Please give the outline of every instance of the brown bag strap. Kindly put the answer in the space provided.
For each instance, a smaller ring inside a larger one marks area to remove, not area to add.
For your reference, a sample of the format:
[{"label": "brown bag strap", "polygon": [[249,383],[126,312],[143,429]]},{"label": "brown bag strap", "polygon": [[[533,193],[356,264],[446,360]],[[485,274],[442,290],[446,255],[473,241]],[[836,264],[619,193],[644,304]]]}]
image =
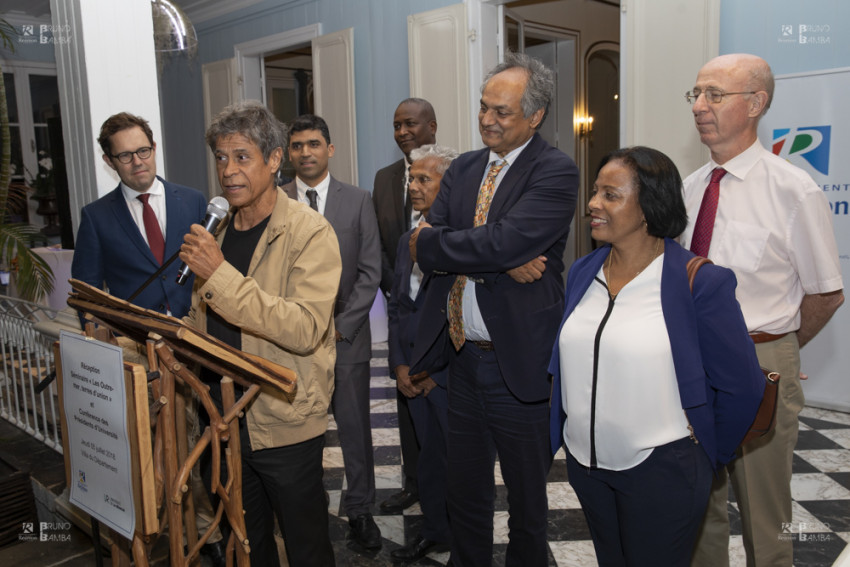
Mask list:
[{"label": "brown bag strap", "polygon": [[699,256],[695,256],[689,260],[686,266],[691,294],[693,294],[694,279],[699,269],[705,264],[711,264],[713,262],[707,258]]}]

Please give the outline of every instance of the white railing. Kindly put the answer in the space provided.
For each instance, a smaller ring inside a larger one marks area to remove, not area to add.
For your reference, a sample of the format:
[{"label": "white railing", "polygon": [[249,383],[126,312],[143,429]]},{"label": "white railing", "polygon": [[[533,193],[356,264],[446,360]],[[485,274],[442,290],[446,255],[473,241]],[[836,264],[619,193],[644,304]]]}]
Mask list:
[{"label": "white railing", "polygon": [[54,310],[41,305],[5,296],[0,296],[0,386],[0,416],[60,453],[62,448],[57,388],[55,379],[43,392],[36,393],[36,386],[55,370],[53,344],[58,338],[60,328],[73,329],[77,322],[74,314]]}]

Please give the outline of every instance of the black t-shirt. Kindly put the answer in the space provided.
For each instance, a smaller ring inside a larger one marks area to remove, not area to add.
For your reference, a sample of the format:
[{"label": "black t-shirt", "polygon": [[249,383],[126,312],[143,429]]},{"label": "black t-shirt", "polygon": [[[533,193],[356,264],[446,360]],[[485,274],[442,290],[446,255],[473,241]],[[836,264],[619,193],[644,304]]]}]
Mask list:
[{"label": "black t-shirt", "polygon": [[[253,253],[269,221],[270,215],[253,228],[242,231],[236,229],[232,224],[228,228],[221,247],[225,260],[235,267],[244,277],[248,270]],[[212,309],[207,309],[207,333],[234,348],[241,350],[241,331],[239,327],[230,323]],[[201,374],[203,382],[218,384],[221,378],[219,374],[204,368]]]}]

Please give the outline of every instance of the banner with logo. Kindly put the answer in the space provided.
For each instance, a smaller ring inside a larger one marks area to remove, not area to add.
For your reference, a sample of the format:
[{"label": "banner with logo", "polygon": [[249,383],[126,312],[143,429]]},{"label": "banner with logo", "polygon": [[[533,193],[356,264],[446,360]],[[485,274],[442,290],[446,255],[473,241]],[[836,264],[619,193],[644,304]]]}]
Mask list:
[{"label": "banner with logo", "polygon": [[[850,115],[847,111],[846,96],[850,89],[850,68],[777,76],[775,94],[770,110],[760,122],[759,139],[774,153],[806,171],[822,189],[829,203],[842,271],[846,295],[850,277]],[[810,377],[803,386],[808,405],[850,412],[850,382],[847,378],[850,359],[850,301],[840,309],[819,335],[802,350],[802,371]]]}]

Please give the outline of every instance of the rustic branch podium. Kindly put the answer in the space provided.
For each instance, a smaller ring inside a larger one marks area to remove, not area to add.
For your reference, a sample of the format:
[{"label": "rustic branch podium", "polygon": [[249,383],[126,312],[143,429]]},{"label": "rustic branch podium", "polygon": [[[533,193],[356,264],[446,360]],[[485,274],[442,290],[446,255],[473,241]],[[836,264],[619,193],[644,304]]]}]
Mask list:
[{"label": "rustic branch podium", "polygon": [[[113,544],[113,565],[129,564],[130,552],[136,565],[147,565],[149,549],[167,521],[169,528],[169,545],[171,565],[178,567],[198,564],[200,550],[226,513],[231,531],[226,547],[228,566],[232,565],[234,554],[239,567],[248,566],[250,549],[243,515],[241,485],[241,451],[237,419],[264,386],[278,389],[289,395],[294,395],[296,377],[293,371],[262,358],[239,351],[204,333],[186,326],[178,319],[138,307],[77,280],[70,280],[73,291],[68,304],[109,330],[142,346],[149,370],[147,374],[154,400],[148,411],[133,412],[136,430],[150,430],[151,421],[155,421],[150,459],[134,458],[135,491],[141,524],[137,523],[130,549]],[[212,453],[212,489],[220,499],[212,526],[199,537],[195,526],[189,479],[193,467],[208,448]],[[187,385],[197,396],[210,418],[210,423],[189,453],[185,419],[185,401],[176,388],[178,382]],[[209,389],[188,366],[203,366],[224,377],[221,382],[223,414],[218,411],[209,393]],[[101,340],[108,339],[106,330],[87,323],[87,334]],[[125,363],[125,373],[139,373],[139,365]],[[236,402],[234,381],[244,388],[243,396]],[[227,481],[222,485],[220,473],[223,458],[227,472]],[[148,454],[148,448],[137,442],[138,454]],[[183,541],[184,517],[188,552],[184,554]],[[151,475],[152,468],[154,482],[145,482]],[[66,461],[66,476],[71,472]],[[57,369],[61,375],[61,364],[57,362]]]}]

